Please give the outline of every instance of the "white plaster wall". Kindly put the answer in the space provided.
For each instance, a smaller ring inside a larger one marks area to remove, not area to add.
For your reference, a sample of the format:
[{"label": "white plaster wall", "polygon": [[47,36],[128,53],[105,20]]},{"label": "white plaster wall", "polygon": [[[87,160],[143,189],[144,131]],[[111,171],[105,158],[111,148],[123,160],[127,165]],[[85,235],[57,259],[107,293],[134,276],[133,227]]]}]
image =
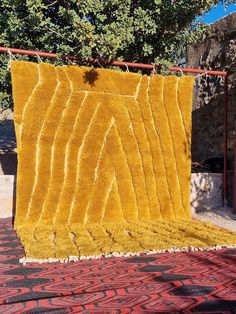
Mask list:
[{"label": "white plaster wall", "polygon": [[223,174],[219,173],[191,173],[191,206],[192,210],[196,212],[207,209],[220,207],[223,206]]},{"label": "white plaster wall", "polygon": [[12,217],[13,208],[14,182],[14,176],[12,175],[0,175],[0,218]]}]

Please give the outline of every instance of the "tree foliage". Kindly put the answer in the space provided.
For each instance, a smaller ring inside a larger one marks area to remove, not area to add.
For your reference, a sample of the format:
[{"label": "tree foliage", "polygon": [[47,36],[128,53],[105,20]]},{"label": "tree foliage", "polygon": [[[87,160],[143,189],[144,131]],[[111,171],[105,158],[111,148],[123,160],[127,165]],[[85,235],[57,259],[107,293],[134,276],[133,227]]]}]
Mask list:
[{"label": "tree foliage", "polygon": [[[213,5],[217,4],[221,0],[201,0],[195,1],[181,0],[65,0],[0,0],[0,45],[8,47],[41,50],[65,54],[79,55],[83,58],[114,59],[149,63],[158,62],[162,63],[169,62],[175,63],[182,57],[191,32],[194,27],[198,30],[198,26],[192,26],[195,17],[207,11]],[[11,102],[11,95],[7,65],[8,56],[0,55],[0,101],[2,107],[7,107]],[[236,3],[232,0],[225,3]],[[20,59],[28,57],[16,57]]]}]

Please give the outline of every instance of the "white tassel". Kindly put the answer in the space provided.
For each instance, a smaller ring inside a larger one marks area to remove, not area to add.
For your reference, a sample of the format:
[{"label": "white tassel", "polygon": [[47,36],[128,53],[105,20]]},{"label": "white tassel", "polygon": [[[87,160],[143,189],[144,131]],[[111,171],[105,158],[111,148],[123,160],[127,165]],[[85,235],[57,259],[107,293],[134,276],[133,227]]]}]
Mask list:
[{"label": "white tassel", "polygon": [[40,263],[38,264],[47,263],[52,263],[59,262],[61,263],[74,262],[86,260],[99,259],[103,257],[105,258],[114,257],[121,257],[140,256],[141,254],[146,255],[166,253],[166,252],[171,253],[185,252],[194,251],[207,251],[220,250],[226,248],[236,248],[236,245],[232,244],[230,245],[219,245],[204,247],[196,247],[192,246],[186,247],[172,247],[167,249],[149,250],[145,250],[142,252],[126,252],[122,253],[120,252],[116,252],[105,254],[96,255],[82,256],[84,255],[78,256],[69,256],[66,258],[59,259],[59,258],[37,259],[38,258],[23,257],[19,259],[19,263],[25,265],[28,263]]}]

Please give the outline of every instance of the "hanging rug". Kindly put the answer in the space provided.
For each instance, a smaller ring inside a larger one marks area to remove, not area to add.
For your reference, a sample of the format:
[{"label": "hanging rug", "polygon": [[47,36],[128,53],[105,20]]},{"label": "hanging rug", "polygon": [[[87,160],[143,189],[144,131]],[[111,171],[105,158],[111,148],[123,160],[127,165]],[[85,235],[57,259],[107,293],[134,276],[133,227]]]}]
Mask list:
[{"label": "hanging rug", "polygon": [[20,61],[13,61],[11,65],[18,158],[16,215],[14,226],[24,247],[26,257],[23,261],[43,261],[72,260],[105,256],[119,256],[168,251],[215,249],[236,244],[236,233],[216,227],[211,224],[191,220],[190,207],[191,143],[191,116],[193,83],[194,78],[190,76],[175,76],[147,75],[103,69],[96,69],[79,66],[55,66],[51,64]]}]

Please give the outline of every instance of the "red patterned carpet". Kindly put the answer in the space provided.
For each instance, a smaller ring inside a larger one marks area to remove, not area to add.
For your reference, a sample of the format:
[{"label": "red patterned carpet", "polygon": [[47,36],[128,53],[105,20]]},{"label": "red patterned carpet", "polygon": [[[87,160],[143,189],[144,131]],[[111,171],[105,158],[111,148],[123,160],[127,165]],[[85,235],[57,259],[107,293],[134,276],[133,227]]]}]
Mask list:
[{"label": "red patterned carpet", "polygon": [[98,260],[81,261],[76,263],[70,262],[66,264],[28,264],[24,266],[18,263],[18,259],[23,256],[23,250],[9,220],[0,220],[0,314],[25,313],[29,314],[38,313],[164,313],[236,313],[236,249],[226,249],[215,252],[197,252],[166,254],[155,254],[146,256],[123,258],[105,258]]}]

